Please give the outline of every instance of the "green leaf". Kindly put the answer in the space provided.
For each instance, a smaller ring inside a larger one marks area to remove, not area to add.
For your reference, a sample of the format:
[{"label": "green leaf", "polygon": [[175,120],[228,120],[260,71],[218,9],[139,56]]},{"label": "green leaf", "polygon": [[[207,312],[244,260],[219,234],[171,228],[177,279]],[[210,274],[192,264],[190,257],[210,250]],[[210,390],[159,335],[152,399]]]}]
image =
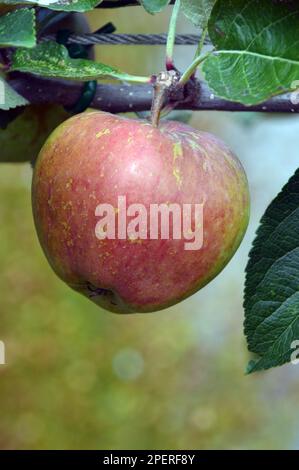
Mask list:
[{"label": "green leaf", "polygon": [[0,17],[0,46],[26,47],[30,48],[35,46],[36,42],[35,27],[35,13],[34,9],[23,8],[6,14]]},{"label": "green leaf", "polygon": [[218,0],[212,12],[209,22],[209,35],[217,51],[209,56],[204,63],[203,70],[208,84],[218,96],[247,105],[260,103],[273,96],[292,90],[294,81],[298,79],[299,73],[299,3],[285,4],[267,0],[236,0],[232,2],[225,0]]},{"label": "green leaf", "polygon": [[250,253],[246,273],[244,304],[245,310],[245,334],[247,338],[248,349],[260,357],[255,361],[251,361],[248,367],[248,372],[266,369],[283,364],[290,361],[292,352],[292,342],[299,339],[299,168],[294,175],[268,208],[263,217]]},{"label": "green leaf", "polygon": [[66,47],[55,42],[50,41],[38,44],[34,49],[25,49],[21,48],[17,49],[13,56],[12,63],[10,71],[18,71],[36,74],[46,77],[50,77],[63,78],[81,81],[87,81],[96,79],[100,77],[110,77],[122,80],[127,80],[139,82],[147,82],[146,77],[134,77],[122,72],[117,69],[104,64],[85,59],[74,59],[70,58]]},{"label": "green leaf", "polygon": [[4,78],[0,76],[0,109],[3,110],[8,110],[14,108],[18,106],[23,106],[28,104],[28,101],[20,95],[6,82]]},{"label": "green leaf", "polygon": [[144,7],[147,12],[153,14],[161,12],[170,2],[170,0],[140,0],[141,5]]},{"label": "green leaf", "polygon": [[84,12],[92,10],[99,4],[104,0],[57,0],[2,0],[1,3],[9,5],[16,5],[20,4],[25,5],[34,5],[47,8],[53,10],[59,11],[63,11]]},{"label": "green leaf", "polygon": [[182,10],[185,15],[195,26],[199,26],[204,29],[208,23],[212,10],[216,0],[181,0],[181,6]]}]

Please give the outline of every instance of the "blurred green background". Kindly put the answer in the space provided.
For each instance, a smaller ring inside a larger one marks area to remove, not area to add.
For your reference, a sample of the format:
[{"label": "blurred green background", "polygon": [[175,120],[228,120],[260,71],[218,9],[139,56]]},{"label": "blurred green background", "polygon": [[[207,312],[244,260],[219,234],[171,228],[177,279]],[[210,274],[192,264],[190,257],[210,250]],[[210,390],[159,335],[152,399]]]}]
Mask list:
[{"label": "blurred green background", "polygon": [[[0,340],[5,341],[7,365],[0,365],[0,449],[278,449],[299,447],[298,402],[298,368],[291,365],[247,377],[244,371],[249,358],[242,330],[243,317],[242,292],[247,257],[258,221],[267,205],[298,166],[298,147],[299,117],[260,116],[258,114],[194,113],[191,123],[194,127],[211,131],[225,139],[239,156],[247,171],[252,195],[252,216],[249,229],[241,248],[227,268],[205,289],[179,305],[160,313],[122,317],[107,313],[71,290],[58,280],[49,267],[40,249],[33,225],[30,202],[31,169],[29,165],[0,165]],[[129,72],[143,74],[157,72],[163,69],[164,51],[162,47],[126,47],[105,46],[97,48],[97,58]],[[138,7],[113,10],[99,10],[88,15],[93,31],[112,19],[119,32],[161,32],[166,30],[170,11],[152,18]],[[183,68],[189,63],[194,52],[194,47],[177,47],[178,67]],[[189,24],[181,20],[179,32],[194,32]]]}]

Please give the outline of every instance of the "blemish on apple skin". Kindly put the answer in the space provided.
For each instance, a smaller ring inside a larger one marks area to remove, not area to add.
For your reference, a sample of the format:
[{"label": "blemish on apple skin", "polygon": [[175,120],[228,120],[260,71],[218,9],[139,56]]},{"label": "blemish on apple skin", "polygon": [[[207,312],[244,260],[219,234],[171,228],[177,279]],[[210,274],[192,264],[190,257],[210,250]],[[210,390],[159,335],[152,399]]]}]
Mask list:
[{"label": "blemish on apple skin", "polygon": [[73,182],[73,180],[71,177],[66,184],[65,188],[67,189],[71,189],[70,188]]},{"label": "blemish on apple skin", "polygon": [[111,304],[116,306],[118,304],[112,300],[111,297],[113,298],[114,297],[114,293],[111,290],[102,288],[98,288],[91,284],[92,283],[87,282],[86,285],[89,295],[88,293],[89,298],[93,298],[98,296],[109,297],[110,297],[110,302]]},{"label": "blemish on apple skin", "polygon": [[127,135],[129,136],[127,142],[129,144],[133,142],[134,138],[133,139],[133,135],[131,132]]},{"label": "blemish on apple skin", "polygon": [[89,282],[87,282],[86,285],[87,288],[90,293],[89,297],[94,297],[98,295],[109,295],[113,293],[108,289],[104,289],[100,287],[96,287]]},{"label": "blemish on apple skin", "polygon": [[175,177],[177,184],[178,188],[180,189],[182,185],[182,178],[180,170],[176,165],[176,160],[181,157],[183,157],[183,151],[182,146],[180,142],[177,142],[173,144],[173,166],[174,164],[173,171],[173,176]]},{"label": "blemish on apple skin", "polygon": [[183,156],[183,151],[182,146],[180,142],[177,142],[173,144],[173,149],[174,161],[178,158]]},{"label": "blemish on apple skin", "polygon": [[182,184],[182,178],[180,172],[181,171],[177,168],[174,168],[173,171],[173,175],[175,178],[176,179],[178,188],[181,188]]},{"label": "blemish on apple skin", "polygon": [[128,239],[129,242],[133,244],[142,244],[142,239],[134,237],[135,236],[129,236]]},{"label": "blemish on apple skin", "polygon": [[151,139],[153,135],[153,130],[151,130],[146,136],[147,139]]},{"label": "blemish on apple skin", "polygon": [[61,226],[62,225],[65,232],[66,232],[70,231],[70,227],[68,223],[66,222],[61,222]]},{"label": "blemish on apple skin", "polygon": [[111,134],[109,133],[111,132],[110,129],[106,128],[104,129],[103,129],[96,134],[96,138],[98,139],[105,135]]},{"label": "blemish on apple skin", "polygon": [[65,211],[68,207],[72,208],[72,203],[73,202],[69,201],[62,206]]}]

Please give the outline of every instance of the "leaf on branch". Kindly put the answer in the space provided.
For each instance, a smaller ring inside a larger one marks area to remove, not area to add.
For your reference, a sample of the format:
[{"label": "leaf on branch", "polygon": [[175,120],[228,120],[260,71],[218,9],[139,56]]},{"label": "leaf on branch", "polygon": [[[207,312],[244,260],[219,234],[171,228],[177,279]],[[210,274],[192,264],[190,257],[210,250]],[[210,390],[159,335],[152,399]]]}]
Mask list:
[{"label": "leaf on branch", "polygon": [[209,56],[203,64],[203,69],[207,82],[219,97],[249,105],[259,104],[273,96],[287,92],[293,89],[293,82],[299,78],[299,3],[284,4],[267,0],[237,0],[230,2],[223,0],[218,0],[212,12],[209,22],[209,35],[217,51]]},{"label": "leaf on branch", "polygon": [[55,42],[49,41],[38,44],[34,49],[26,49],[20,48],[16,50],[13,56],[12,63],[10,71],[18,71],[36,74],[46,77],[52,77],[69,79],[81,81],[85,81],[94,80],[101,77],[110,77],[122,80],[140,81],[145,82],[144,77],[134,77],[122,72],[115,68],[104,64],[85,59],[74,59],[70,58],[66,47]]},{"label": "leaf on branch", "polygon": [[6,14],[0,17],[0,47],[12,46],[15,47],[25,47],[30,48],[35,46],[36,42],[35,19],[35,13],[34,9],[23,8]]},{"label": "leaf on branch", "polygon": [[281,365],[290,361],[294,346],[291,344],[299,339],[299,168],[268,208],[263,217],[250,253],[246,273],[244,305],[245,309],[245,334],[247,338],[248,349],[259,356],[258,360],[249,362],[248,373]]},{"label": "leaf on branch", "polygon": [[16,5],[20,4],[25,5],[35,5],[41,7],[45,7],[52,10],[61,11],[84,12],[92,10],[104,0],[3,0],[0,2],[9,5]]},{"label": "leaf on branch", "polygon": [[153,14],[161,12],[170,2],[170,0],[139,0],[141,4],[147,12]]},{"label": "leaf on branch", "polygon": [[185,15],[195,26],[199,26],[204,29],[207,25],[214,5],[217,0],[181,0],[181,6],[182,10]]},{"label": "leaf on branch", "polygon": [[7,110],[18,107],[19,106],[25,106],[25,105],[29,104],[27,100],[20,95],[6,82],[4,78],[0,76],[0,109],[3,110]]}]

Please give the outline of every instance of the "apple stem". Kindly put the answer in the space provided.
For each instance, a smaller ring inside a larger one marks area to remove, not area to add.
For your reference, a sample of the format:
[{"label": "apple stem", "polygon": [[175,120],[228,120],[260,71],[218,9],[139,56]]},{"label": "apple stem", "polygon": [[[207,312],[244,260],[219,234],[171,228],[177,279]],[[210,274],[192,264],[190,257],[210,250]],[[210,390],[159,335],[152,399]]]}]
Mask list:
[{"label": "apple stem", "polygon": [[179,82],[179,78],[180,76],[178,72],[174,70],[160,72],[155,79],[154,84],[153,82],[154,93],[151,110],[151,115],[150,119],[153,126],[158,127],[161,114],[163,108],[170,95],[176,88]]},{"label": "apple stem", "polygon": [[158,127],[162,108],[167,98],[168,92],[167,86],[164,85],[166,84],[156,83],[154,86],[154,95],[152,103],[150,119],[153,126],[154,127]]},{"label": "apple stem", "polygon": [[176,32],[177,23],[179,11],[180,10],[181,0],[176,0],[173,8],[171,17],[169,25],[167,40],[166,49],[166,70],[170,71],[175,69],[173,58]]}]

